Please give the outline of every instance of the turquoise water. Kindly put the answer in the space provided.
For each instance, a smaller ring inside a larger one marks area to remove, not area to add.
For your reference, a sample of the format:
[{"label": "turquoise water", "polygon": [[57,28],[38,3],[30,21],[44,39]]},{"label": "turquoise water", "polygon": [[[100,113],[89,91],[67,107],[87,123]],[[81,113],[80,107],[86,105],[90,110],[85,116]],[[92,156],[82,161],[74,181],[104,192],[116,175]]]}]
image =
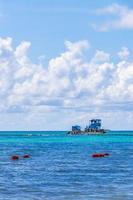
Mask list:
[{"label": "turquoise water", "polygon": [[[89,136],[74,136],[66,135],[66,132],[59,132],[0,132],[0,200],[43,200],[41,199],[49,200],[96,200],[133,200],[133,172],[133,131],[113,131],[105,135]],[[104,158],[92,158],[92,153],[98,153],[101,152],[109,153],[111,156]],[[15,161],[11,161],[11,156],[16,154],[20,156],[20,159]],[[27,159],[23,158],[23,154],[29,154],[31,158]]]}]

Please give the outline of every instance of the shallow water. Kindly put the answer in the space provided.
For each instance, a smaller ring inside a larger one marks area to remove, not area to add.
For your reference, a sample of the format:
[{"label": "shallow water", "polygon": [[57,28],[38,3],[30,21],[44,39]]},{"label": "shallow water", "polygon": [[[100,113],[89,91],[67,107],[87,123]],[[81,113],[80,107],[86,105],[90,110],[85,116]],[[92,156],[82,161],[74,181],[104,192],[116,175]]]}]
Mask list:
[{"label": "shallow water", "polygon": [[[111,132],[103,136],[70,136],[66,135],[66,132],[0,132],[0,198],[2,200],[43,200],[41,199],[50,200],[97,200],[132,200],[133,198],[133,140],[133,132],[120,132]],[[110,154],[110,157],[100,158],[92,158],[91,155],[98,152],[106,152]],[[21,156],[18,161],[12,161],[10,158],[13,154]],[[25,154],[30,154],[30,159],[24,159],[21,157]]]}]

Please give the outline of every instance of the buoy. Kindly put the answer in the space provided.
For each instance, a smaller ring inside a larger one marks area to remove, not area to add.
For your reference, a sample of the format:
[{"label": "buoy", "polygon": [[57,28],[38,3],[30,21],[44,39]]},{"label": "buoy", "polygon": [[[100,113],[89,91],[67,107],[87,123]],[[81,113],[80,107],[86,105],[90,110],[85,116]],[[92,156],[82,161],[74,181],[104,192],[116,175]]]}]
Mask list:
[{"label": "buoy", "polygon": [[93,158],[100,157],[104,157],[104,154],[100,153],[96,153],[92,155]]},{"label": "buoy", "polygon": [[96,154],[92,154],[93,159],[94,158],[103,157],[109,156],[109,153],[94,153]]},{"label": "buoy", "polygon": [[107,156],[111,155],[108,153],[103,154],[106,156]]},{"label": "buoy", "polygon": [[19,156],[18,155],[14,155],[10,158],[13,160],[18,160],[19,158]]},{"label": "buoy", "polygon": [[30,155],[26,154],[22,157],[25,158],[30,158]]}]

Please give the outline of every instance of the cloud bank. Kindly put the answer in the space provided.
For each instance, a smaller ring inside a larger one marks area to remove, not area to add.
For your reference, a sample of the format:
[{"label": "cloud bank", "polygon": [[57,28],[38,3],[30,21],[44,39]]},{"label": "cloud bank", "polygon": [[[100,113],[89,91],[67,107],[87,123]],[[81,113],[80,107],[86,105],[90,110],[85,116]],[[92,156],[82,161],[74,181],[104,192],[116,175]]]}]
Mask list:
[{"label": "cloud bank", "polygon": [[85,55],[85,51],[89,50],[89,41],[80,41],[73,43],[69,41],[64,42],[66,50],[58,56],[49,60],[46,66],[36,63],[31,62],[31,61],[27,55],[28,49],[30,48],[31,42],[23,41],[14,49],[12,43],[12,38],[0,38],[0,111],[8,113],[16,112],[17,113],[33,112],[35,110],[39,112],[51,112],[54,110],[68,110],[87,113],[90,112],[132,112],[133,108],[133,62],[128,60],[129,52],[128,48],[124,47],[118,53],[120,60],[116,63],[111,60],[111,55],[101,50],[97,50],[94,56],[90,60],[86,60]]}]

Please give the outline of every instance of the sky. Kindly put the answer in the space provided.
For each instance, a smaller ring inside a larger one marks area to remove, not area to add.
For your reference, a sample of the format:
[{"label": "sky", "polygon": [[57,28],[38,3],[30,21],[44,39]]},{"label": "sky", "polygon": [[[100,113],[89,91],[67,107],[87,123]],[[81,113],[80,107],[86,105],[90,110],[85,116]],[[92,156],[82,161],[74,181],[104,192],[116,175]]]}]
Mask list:
[{"label": "sky", "polygon": [[129,0],[124,1],[120,0],[83,0],[25,0],[21,1],[15,0],[0,0],[0,130],[70,130],[72,125],[79,124],[83,128],[88,124],[90,119],[94,118],[98,118],[102,119],[103,127],[112,130],[133,130],[133,47],[132,43],[133,27],[133,2]]}]

